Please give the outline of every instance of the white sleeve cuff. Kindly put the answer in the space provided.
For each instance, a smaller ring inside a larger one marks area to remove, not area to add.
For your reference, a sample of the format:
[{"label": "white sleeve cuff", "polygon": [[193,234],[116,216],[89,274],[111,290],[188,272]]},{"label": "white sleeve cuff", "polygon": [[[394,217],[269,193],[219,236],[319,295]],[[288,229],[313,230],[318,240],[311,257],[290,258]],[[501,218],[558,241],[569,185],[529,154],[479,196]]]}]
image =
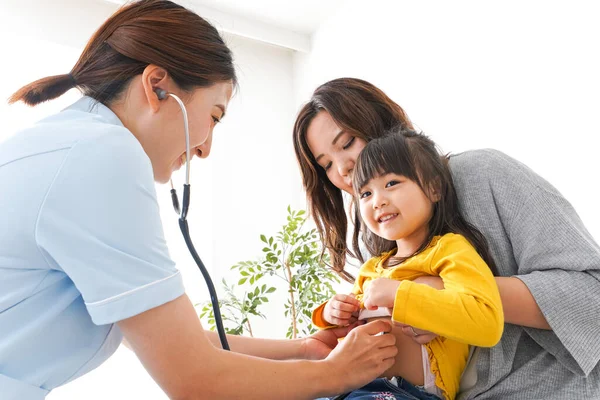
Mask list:
[{"label": "white sleeve cuff", "polygon": [[179,297],[185,293],[181,274],[178,270],[175,274],[165,278],[131,290],[103,300],[85,304],[91,316],[93,322],[98,325],[110,324],[136,315],[169,302]]}]

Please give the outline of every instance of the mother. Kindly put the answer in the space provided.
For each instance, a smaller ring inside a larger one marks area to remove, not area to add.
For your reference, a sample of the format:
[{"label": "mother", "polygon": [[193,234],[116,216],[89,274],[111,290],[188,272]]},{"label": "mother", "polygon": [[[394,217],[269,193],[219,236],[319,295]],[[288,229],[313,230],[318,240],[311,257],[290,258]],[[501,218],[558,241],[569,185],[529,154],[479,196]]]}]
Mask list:
[{"label": "mother", "polygon": [[[476,150],[450,156],[449,163],[463,213],[487,238],[499,275],[496,279],[500,290],[507,324],[501,342],[493,348],[476,350],[462,381],[460,398],[497,399],[537,398],[556,399],[577,396],[600,399],[600,317],[600,250],[572,207],[556,189],[526,166],[496,150]],[[351,176],[356,158],[366,143],[396,125],[412,128],[412,124],[403,109],[372,84],[358,79],[344,78],[327,82],[316,89],[308,103],[301,109],[294,127],[294,144],[310,209],[332,260],[332,267],[347,280],[352,281],[352,276],[344,270],[347,255],[364,260],[360,249],[359,222],[355,221],[351,250],[347,244],[348,219],[344,205],[343,192],[352,193]],[[417,329],[418,336],[414,336],[411,329],[404,330],[421,344],[432,339],[432,334]]]}]

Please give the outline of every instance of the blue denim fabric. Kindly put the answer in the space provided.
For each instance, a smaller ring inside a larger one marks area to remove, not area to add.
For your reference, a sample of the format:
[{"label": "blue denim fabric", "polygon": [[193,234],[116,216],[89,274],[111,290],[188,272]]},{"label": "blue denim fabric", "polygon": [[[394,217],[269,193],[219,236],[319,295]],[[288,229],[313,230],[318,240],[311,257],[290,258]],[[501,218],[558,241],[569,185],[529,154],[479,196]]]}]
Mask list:
[{"label": "blue denim fabric", "polygon": [[355,390],[349,393],[321,400],[411,400],[443,400],[436,395],[432,394],[417,386],[413,385],[401,378],[398,378],[398,387],[391,383],[388,379],[382,378],[375,380],[359,389]]}]

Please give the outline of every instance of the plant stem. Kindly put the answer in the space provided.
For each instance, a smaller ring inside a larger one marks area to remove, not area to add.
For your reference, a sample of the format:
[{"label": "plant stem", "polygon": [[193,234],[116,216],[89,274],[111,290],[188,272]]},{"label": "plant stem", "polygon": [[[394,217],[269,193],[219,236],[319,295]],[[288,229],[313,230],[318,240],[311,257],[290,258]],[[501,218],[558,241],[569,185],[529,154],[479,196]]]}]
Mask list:
[{"label": "plant stem", "polygon": [[292,328],[292,339],[296,339],[297,326],[296,315],[296,309],[294,297],[294,293],[292,285],[292,278],[291,269],[289,264],[289,260],[286,259],[285,266],[289,281],[289,289],[291,308]]},{"label": "plant stem", "polygon": [[250,321],[251,320],[247,319],[247,329],[251,338],[252,336],[253,338],[253,334],[251,326]]}]

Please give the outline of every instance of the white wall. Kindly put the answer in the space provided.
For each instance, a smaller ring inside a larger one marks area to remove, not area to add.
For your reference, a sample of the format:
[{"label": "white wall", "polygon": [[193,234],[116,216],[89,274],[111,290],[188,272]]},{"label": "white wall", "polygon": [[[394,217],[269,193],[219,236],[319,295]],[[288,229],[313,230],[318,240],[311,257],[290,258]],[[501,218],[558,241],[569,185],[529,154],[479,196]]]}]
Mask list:
[{"label": "white wall", "polygon": [[[211,156],[206,160],[193,160],[191,209],[188,219],[196,247],[212,275],[219,291],[222,276],[230,275],[229,267],[239,261],[255,258],[261,254],[260,233],[274,234],[285,221],[287,204],[298,209],[304,207],[304,198],[291,142],[291,128],[295,117],[292,81],[292,55],[291,51],[228,35],[226,39],[233,51],[241,86],[231,102],[226,118],[215,130]],[[43,0],[3,0],[0,6],[0,44],[4,55],[0,70],[5,82],[0,88],[0,98],[5,99],[21,86],[41,77],[68,72],[76,61],[88,37],[118,6],[101,1],[58,0],[50,3]],[[51,393],[49,399],[80,399],[131,398],[167,399],[147,374],[133,353],[121,347],[113,357],[95,371]],[[164,227],[171,254],[182,272],[187,293],[195,304],[209,299],[200,273],[188,253],[180,233],[176,216],[172,209],[168,186],[157,186]],[[74,89],[58,100],[33,108],[20,104],[8,106],[4,100],[0,104],[3,126],[0,141],[19,129],[67,106],[80,96]],[[280,308],[276,305],[268,312],[269,322],[255,324],[256,335],[284,338],[285,327]],[[183,170],[174,176],[174,184],[180,191],[184,175]],[[267,325],[278,326],[271,331]]]},{"label": "white wall", "polygon": [[[235,96],[223,124],[216,129],[212,156],[207,160],[195,161],[192,173],[192,207],[189,220],[196,246],[218,285],[233,263],[260,255],[259,233],[273,234],[285,220],[285,206],[304,207],[304,198],[291,142],[291,130],[296,110],[318,84],[340,76],[357,76],[374,82],[405,107],[412,119],[448,151],[494,146],[520,159],[554,183],[573,202],[595,237],[600,240],[600,220],[595,207],[599,193],[596,182],[599,121],[595,118],[600,105],[597,51],[600,31],[596,23],[598,13],[587,3],[552,4],[510,1],[494,6],[477,2],[419,2],[373,1],[368,3],[351,0],[314,35],[312,53],[298,56],[284,50],[234,37],[226,37],[236,57],[241,89]],[[0,89],[0,98],[5,99],[22,85],[43,76],[68,72],[89,35],[117,6],[102,1],[88,0],[2,0],[0,7],[0,43],[4,56],[0,69],[5,80]],[[49,399],[166,398],[129,351],[121,349],[99,369],[52,393]],[[173,256],[184,276],[185,285],[193,302],[200,302],[208,298],[199,272],[187,253],[169,202],[168,187],[157,187],[166,236]],[[78,95],[75,90],[60,99],[32,109],[21,105],[7,106],[0,102],[3,125],[0,140],[13,131],[71,103]],[[276,312],[268,321],[279,328],[271,332],[265,324],[256,326],[257,335],[282,337],[284,324]],[[177,188],[181,186],[183,173],[174,176]]]},{"label": "white wall", "polygon": [[524,162],[556,186],[573,204],[593,236],[600,241],[599,187],[598,183],[600,140],[600,73],[600,7],[596,1],[443,1],[350,0],[313,35],[311,54],[295,54],[294,73],[296,108],[310,97],[311,92],[321,83],[334,78],[347,76],[365,79],[377,85],[404,108],[415,123],[441,145],[444,151],[458,152],[463,150],[488,147],[499,149]]}]

